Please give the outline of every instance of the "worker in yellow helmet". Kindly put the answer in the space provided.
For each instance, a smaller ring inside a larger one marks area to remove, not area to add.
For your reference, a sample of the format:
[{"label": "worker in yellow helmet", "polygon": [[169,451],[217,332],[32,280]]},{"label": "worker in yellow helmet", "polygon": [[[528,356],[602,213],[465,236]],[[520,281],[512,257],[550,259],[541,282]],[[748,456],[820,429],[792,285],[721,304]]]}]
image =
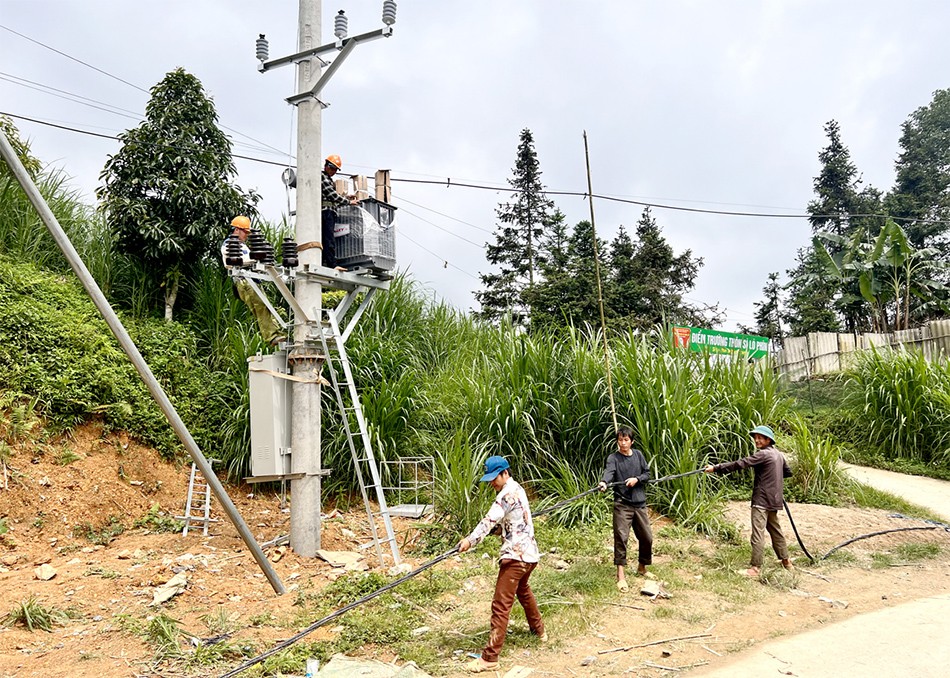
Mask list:
[{"label": "worker in yellow helmet", "polygon": [[342,168],[342,162],[340,156],[332,153],[326,158],[322,176],[322,204],[321,219],[322,233],[321,238],[323,251],[322,256],[322,266],[339,270],[346,270],[337,266],[336,257],[335,237],[334,233],[337,217],[336,207],[358,204],[354,196],[344,196],[337,192],[333,180],[334,175]]}]

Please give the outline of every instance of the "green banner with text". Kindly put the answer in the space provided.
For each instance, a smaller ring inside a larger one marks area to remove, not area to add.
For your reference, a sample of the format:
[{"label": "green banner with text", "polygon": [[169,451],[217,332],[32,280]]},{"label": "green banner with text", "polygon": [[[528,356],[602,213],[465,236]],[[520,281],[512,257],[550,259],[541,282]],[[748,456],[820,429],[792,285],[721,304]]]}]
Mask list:
[{"label": "green banner with text", "polygon": [[762,358],[768,355],[770,342],[769,338],[756,336],[691,327],[673,327],[674,347],[686,348],[694,352],[706,352],[714,354],[739,354],[748,358]]}]

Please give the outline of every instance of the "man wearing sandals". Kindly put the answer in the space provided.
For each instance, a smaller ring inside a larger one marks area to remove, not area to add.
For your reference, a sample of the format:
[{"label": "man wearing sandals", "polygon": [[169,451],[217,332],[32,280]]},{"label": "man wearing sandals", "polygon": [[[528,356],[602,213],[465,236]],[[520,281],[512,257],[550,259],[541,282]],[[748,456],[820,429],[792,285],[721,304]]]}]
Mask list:
[{"label": "man wearing sandals", "polygon": [[753,455],[735,461],[706,466],[703,471],[710,473],[726,474],[744,468],[752,467],[754,474],[751,514],[751,560],[749,569],[739,571],[743,576],[758,577],[761,571],[766,531],[770,536],[773,549],[785,569],[792,569],[787,544],[776,514],[783,508],[783,479],[792,475],[784,456],[775,446],[775,434],[769,426],[757,426],[751,431],[756,449]]},{"label": "man wearing sandals", "polygon": [[632,430],[628,427],[620,427],[617,432],[618,451],[609,455],[599,489],[604,492],[612,483],[614,488],[613,523],[614,549],[614,563],[617,567],[617,587],[622,593],[628,590],[624,569],[627,564],[627,544],[631,526],[638,543],[638,575],[647,575],[646,567],[652,563],[652,549],[653,537],[646,505],[645,485],[650,479],[650,470],[642,451],[632,448]]},{"label": "man wearing sandals", "polygon": [[547,642],[547,636],[537,602],[528,581],[540,558],[538,546],[534,536],[533,520],[526,495],[522,487],[511,477],[508,462],[501,456],[492,456],[485,461],[485,473],[479,481],[489,483],[498,494],[488,513],[468,536],[459,543],[459,552],[465,552],[477,544],[499,523],[503,542],[500,555],[499,571],[491,608],[491,628],[489,638],[480,658],[475,659],[466,666],[470,672],[477,673],[495,670],[498,666],[498,658],[505,639],[511,609],[516,596],[522,606],[531,631],[540,637],[541,642]]}]

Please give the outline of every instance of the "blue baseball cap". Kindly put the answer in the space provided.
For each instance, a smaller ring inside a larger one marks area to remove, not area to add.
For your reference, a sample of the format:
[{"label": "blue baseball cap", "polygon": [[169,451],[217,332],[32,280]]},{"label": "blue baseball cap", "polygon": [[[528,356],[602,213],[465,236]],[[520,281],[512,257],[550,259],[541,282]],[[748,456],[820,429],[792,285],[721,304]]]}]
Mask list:
[{"label": "blue baseball cap", "polygon": [[485,474],[480,478],[480,482],[489,482],[496,478],[501,472],[510,468],[510,466],[506,459],[500,456],[490,456],[485,463]]}]

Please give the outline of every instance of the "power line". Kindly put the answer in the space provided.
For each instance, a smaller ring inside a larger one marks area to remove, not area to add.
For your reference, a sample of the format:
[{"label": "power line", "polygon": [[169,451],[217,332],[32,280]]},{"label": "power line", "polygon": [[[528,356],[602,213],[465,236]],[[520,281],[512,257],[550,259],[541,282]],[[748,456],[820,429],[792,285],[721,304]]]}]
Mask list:
[{"label": "power line", "polygon": [[474,275],[450,262],[449,260],[437,254],[406,234],[405,231],[401,231],[399,236],[405,238],[417,246],[443,263],[446,268],[450,266],[464,274],[476,280],[481,280],[478,276]]},{"label": "power line", "polygon": [[[26,116],[0,111],[0,115],[4,115],[16,119],[23,120],[58,129],[95,137],[116,141],[121,140],[118,136],[99,133],[37,119]],[[246,156],[238,154],[232,154],[231,157],[250,161],[285,168],[289,165],[284,163]],[[163,148],[176,150],[176,146],[162,145]]]},{"label": "power line", "polygon": [[130,82],[116,76],[79,59],[23,34],[16,31],[4,25],[0,25],[0,29],[3,29],[20,37],[89,68],[109,77],[132,87],[148,95],[148,91]]},{"label": "power line", "polygon": [[[84,61],[52,47],[42,42],[32,38],[1,24],[0,28],[8,31],[22,38],[69,59],[131,87],[146,94],[150,94],[150,91],[143,88]],[[279,154],[284,155],[284,151],[251,136],[222,124],[221,127],[233,133],[255,142],[268,149]]]},{"label": "power line", "polygon": [[411,216],[444,232],[468,243],[480,248],[484,248],[485,244],[475,242],[453,232],[433,222],[423,218],[418,215],[403,208],[402,207],[402,212]]},{"label": "power line", "polygon": [[[725,211],[686,207],[628,199],[604,194],[593,194],[594,198],[620,203],[652,208],[712,215],[769,218],[800,219],[867,218],[887,218],[897,221],[911,222],[915,221],[925,223],[947,225],[950,221],[931,219],[917,219],[910,217],[899,217],[885,214],[873,213],[822,214],[814,215]],[[434,185],[481,190],[499,191],[498,187],[479,184],[434,181],[392,177],[390,181],[426,185]],[[96,133],[81,129],[57,124],[7,112],[0,111],[2,115],[81,134],[116,140],[118,137]],[[286,168],[292,164],[233,154],[235,158]],[[587,198],[587,192],[549,190],[545,194]],[[518,189],[510,188],[509,192],[519,192]],[[448,218],[454,218],[444,214]]]},{"label": "power line", "polygon": [[441,212],[417,203],[411,201],[401,196],[393,196],[394,199],[407,203],[426,210],[452,220],[489,234],[494,233],[492,231]]}]

